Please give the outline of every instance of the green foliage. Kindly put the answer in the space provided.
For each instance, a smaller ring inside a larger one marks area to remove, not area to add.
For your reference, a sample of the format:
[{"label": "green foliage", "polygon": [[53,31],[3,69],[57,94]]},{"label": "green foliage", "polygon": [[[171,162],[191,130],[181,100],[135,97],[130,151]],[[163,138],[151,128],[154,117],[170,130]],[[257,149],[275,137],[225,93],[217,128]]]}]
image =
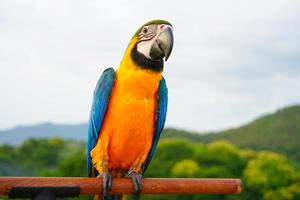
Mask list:
[{"label": "green foliage", "polygon": [[287,187],[283,187],[276,190],[269,190],[264,193],[263,198],[265,200],[296,200],[300,199],[300,182],[293,184]]},{"label": "green foliage", "polygon": [[[144,177],[192,177],[215,178],[243,178],[245,185],[245,191],[240,195],[163,195],[143,196],[142,199],[168,199],[172,200],[187,199],[207,199],[216,200],[222,199],[226,200],[237,199],[263,199],[267,200],[274,199],[281,199],[294,200],[299,199],[300,191],[299,183],[300,177],[299,165],[296,165],[283,155],[272,152],[257,152],[250,149],[241,149],[235,146],[230,142],[223,140],[213,142],[206,144],[194,142],[182,138],[161,139],[154,157]],[[0,146],[0,175],[10,176],[15,175],[50,176],[86,176],[85,146],[83,142],[54,138],[52,139],[32,139],[25,142],[19,146],[14,146],[4,145]],[[91,199],[91,196],[82,196],[78,199]]]},{"label": "green foliage", "polygon": [[[33,176],[51,175],[52,171],[56,171],[58,166],[62,165],[67,160],[71,159],[74,154],[76,159],[79,159],[78,152],[83,152],[84,144],[83,142],[68,141],[57,138],[52,138],[50,139],[29,139],[19,146],[14,147],[7,145],[0,146],[0,175],[12,175]],[[85,164],[83,154],[81,160],[77,160],[80,162]],[[59,175],[54,173],[53,176]]]},{"label": "green foliage", "polygon": [[[157,150],[147,170],[146,175],[146,176],[151,177],[162,177],[166,176],[170,177],[170,173],[174,164],[178,161],[180,160],[192,158],[194,153],[193,144],[190,144],[188,141],[184,140],[172,140],[164,139],[166,140],[161,140],[157,148]],[[162,163],[163,160],[163,165]]]},{"label": "green foliage", "polygon": [[296,196],[299,195],[300,189],[296,190],[295,189],[299,184],[297,184],[297,179],[298,173],[295,167],[289,163],[285,156],[273,153],[274,152],[259,152],[257,157],[249,161],[244,171],[244,180],[247,186],[254,192],[261,195],[264,199],[297,199]]},{"label": "green foliage", "polygon": [[172,168],[171,172],[171,176],[174,177],[180,177],[182,178],[187,177],[191,178],[196,176],[196,175],[200,169],[200,167],[196,161],[190,160],[184,159],[186,160],[183,160],[176,162]]},{"label": "green foliage", "polygon": [[260,190],[264,190],[275,189],[288,185],[293,182],[297,175],[296,170],[293,166],[289,164],[284,156],[280,155],[270,152],[262,152],[257,155],[257,157],[249,162],[245,170],[244,169],[244,174],[245,180],[250,187]]}]

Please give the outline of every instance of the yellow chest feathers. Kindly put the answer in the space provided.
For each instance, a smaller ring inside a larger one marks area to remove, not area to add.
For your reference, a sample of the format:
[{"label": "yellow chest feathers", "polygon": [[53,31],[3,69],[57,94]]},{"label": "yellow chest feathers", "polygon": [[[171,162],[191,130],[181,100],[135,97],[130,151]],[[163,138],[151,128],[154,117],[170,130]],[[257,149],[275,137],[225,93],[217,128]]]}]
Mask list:
[{"label": "yellow chest feathers", "polygon": [[117,71],[116,76],[116,80],[114,88],[114,90],[118,91],[119,95],[123,96],[124,94],[125,96],[129,95],[133,97],[140,98],[153,98],[155,97],[159,82],[161,78],[161,73],[153,72],[149,70],[139,69],[129,69],[123,70],[119,68]]}]

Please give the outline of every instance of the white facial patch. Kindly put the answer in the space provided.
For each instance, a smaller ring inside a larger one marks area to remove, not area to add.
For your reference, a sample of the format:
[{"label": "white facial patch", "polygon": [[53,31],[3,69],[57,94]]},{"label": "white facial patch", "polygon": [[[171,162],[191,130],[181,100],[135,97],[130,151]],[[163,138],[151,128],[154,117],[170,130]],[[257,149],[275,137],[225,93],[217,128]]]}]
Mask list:
[{"label": "white facial patch", "polygon": [[148,40],[142,41],[137,44],[137,51],[141,53],[147,58],[151,59],[150,54],[149,56],[150,50],[150,49],[153,43],[156,39],[156,36],[154,37],[150,40]]}]

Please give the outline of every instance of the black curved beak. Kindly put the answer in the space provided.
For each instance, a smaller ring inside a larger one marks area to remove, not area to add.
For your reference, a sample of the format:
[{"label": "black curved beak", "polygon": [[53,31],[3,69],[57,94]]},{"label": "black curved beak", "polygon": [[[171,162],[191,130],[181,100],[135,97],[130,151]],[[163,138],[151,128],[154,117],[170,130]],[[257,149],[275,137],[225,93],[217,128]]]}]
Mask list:
[{"label": "black curved beak", "polygon": [[174,39],[173,34],[172,28],[168,27],[160,33],[157,37],[156,41],[152,44],[150,51],[150,57],[155,60],[159,60],[165,57],[165,62],[168,59],[172,51]]}]

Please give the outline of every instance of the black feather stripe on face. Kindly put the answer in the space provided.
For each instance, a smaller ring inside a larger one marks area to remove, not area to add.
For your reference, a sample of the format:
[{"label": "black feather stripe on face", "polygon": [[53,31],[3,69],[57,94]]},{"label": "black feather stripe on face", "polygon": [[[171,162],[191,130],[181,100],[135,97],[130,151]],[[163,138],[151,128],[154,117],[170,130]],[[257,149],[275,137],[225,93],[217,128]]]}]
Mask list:
[{"label": "black feather stripe on face", "polygon": [[134,62],[139,66],[142,68],[151,70],[159,72],[163,70],[164,64],[164,63],[163,59],[157,60],[153,60],[146,57],[141,53],[137,51],[137,45],[135,45],[131,52],[131,57]]}]

